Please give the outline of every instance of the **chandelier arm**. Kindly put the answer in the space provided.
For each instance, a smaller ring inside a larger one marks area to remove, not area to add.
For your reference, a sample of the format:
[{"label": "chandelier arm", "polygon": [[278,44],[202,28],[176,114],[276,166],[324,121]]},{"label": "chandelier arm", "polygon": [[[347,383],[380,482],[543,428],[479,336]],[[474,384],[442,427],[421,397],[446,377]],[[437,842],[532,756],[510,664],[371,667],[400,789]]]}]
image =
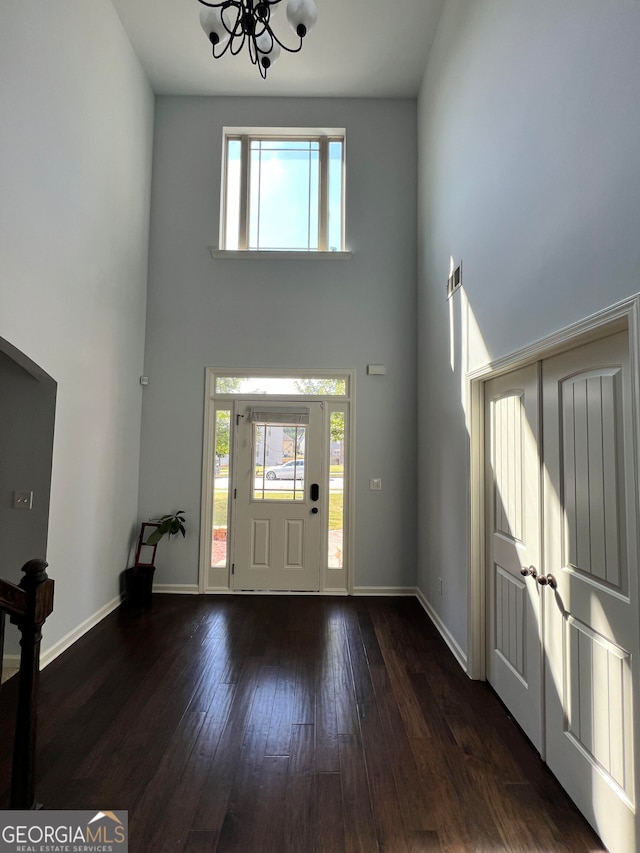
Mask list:
[{"label": "chandelier arm", "polygon": [[[226,42],[224,48],[218,53],[216,53],[216,45],[212,41],[213,50],[212,52],[215,59],[221,58],[228,52],[232,55],[237,55],[242,50],[246,37],[241,25],[241,18],[239,14],[232,29],[227,24],[225,20],[220,18],[224,28],[230,37]],[[234,49],[233,44],[239,41],[238,46]]]},{"label": "chandelier arm", "polygon": [[241,45],[244,44],[244,40],[247,35],[242,25],[242,18],[240,10],[232,29],[230,29],[223,17],[221,17],[222,23],[227,33],[229,33],[230,39],[230,43],[235,39],[242,37]]},{"label": "chandelier arm", "polygon": [[269,31],[274,40],[281,48],[290,53],[296,53],[301,51],[303,43],[303,37],[300,37],[300,43],[297,47],[293,48],[289,47],[280,40],[273,30],[269,26]]},{"label": "chandelier arm", "polygon": [[248,38],[248,50],[251,62],[255,65],[262,67],[261,63],[259,61],[259,52],[256,43],[255,35]]},{"label": "chandelier arm", "polygon": [[[245,33],[242,37],[238,36],[234,39],[231,39],[228,43],[229,51],[231,55],[236,56],[240,53],[248,37]],[[233,46],[234,42],[237,43],[237,48]],[[249,37],[249,45],[252,43]]]},{"label": "chandelier arm", "polygon": [[253,33],[256,39],[266,32],[272,40],[272,43],[276,43],[284,50],[291,53],[296,53],[301,51],[304,37],[300,36],[300,44],[296,47],[292,48],[283,43],[272,28],[270,24],[267,20],[261,21],[262,29],[258,32]]},{"label": "chandelier arm", "polygon": [[237,0],[221,0],[221,2],[206,2],[206,0],[197,0],[202,5],[211,8],[220,8],[233,6],[240,10],[242,9],[242,3]]},{"label": "chandelier arm", "polygon": [[226,43],[223,49],[218,53],[216,53],[216,45],[212,44],[213,52],[212,50],[213,58],[217,59],[221,58],[229,51],[231,44],[231,40],[226,42]]}]

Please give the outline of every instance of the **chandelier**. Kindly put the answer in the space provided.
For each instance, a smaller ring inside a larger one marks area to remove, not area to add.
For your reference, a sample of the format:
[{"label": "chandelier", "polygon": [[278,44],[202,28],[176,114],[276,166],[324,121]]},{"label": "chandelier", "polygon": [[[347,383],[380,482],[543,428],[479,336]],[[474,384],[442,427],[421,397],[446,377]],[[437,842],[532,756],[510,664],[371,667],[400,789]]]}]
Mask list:
[{"label": "chandelier", "polygon": [[212,45],[214,58],[219,58],[229,51],[233,55],[240,53],[246,42],[252,64],[257,65],[262,78],[266,78],[267,72],[280,55],[281,49],[293,53],[301,51],[303,40],[317,20],[317,11],[314,0],[287,0],[286,15],[290,26],[299,39],[299,44],[290,47],[281,41],[272,28],[272,22],[276,13],[284,4],[283,0],[222,0],[218,2],[197,1],[204,7],[200,14],[201,24]]}]

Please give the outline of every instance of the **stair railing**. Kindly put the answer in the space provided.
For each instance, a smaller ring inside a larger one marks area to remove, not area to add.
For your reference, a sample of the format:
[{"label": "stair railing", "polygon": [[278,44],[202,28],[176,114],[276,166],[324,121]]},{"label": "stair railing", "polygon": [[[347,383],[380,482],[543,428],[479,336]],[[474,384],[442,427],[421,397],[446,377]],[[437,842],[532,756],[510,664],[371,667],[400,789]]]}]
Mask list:
[{"label": "stair railing", "polygon": [[35,801],[35,762],[40,659],[41,629],[53,609],[54,582],[46,574],[47,563],[42,560],[31,560],[22,567],[24,575],[18,586],[0,578],[0,629],[4,635],[4,613],[9,614],[11,622],[16,624],[21,634],[20,644],[21,648],[15,735],[14,743],[10,803],[11,809],[33,809],[37,807]]}]

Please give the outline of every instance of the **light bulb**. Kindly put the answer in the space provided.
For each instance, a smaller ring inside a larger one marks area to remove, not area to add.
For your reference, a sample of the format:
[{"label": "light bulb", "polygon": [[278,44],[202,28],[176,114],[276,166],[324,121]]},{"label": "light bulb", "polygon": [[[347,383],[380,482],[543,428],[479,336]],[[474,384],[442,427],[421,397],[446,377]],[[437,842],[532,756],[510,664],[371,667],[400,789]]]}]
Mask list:
[{"label": "light bulb", "polygon": [[265,28],[260,35],[256,37],[255,44],[258,51],[264,54],[270,53],[275,43],[273,38],[267,29]]},{"label": "light bulb", "polygon": [[270,19],[274,19],[273,18],[281,7],[282,5],[282,0],[276,0],[276,2],[263,3],[268,8],[269,14]]},{"label": "light bulb", "polygon": [[313,0],[289,0],[286,13],[289,22],[292,28],[297,35],[302,38],[310,32],[317,20],[317,9]]},{"label": "light bulb", "polygon": [[[204,7],[200,13],[200,22],[205,32],[214,46],[218,45],[223,46],[230,39],[230,34],[223,24],[220,10],[216,8],[210,8]],[[212,35],[218,36],[217,37],[212,39]]]},{"label": "light bulb", "polygon": [[281,54],[281,49],[279,44],[270,36],[265,31],[261,36],[256,39],[256,46],[260,54],[260,62],[264,69],[268,69],[277,61]]}]

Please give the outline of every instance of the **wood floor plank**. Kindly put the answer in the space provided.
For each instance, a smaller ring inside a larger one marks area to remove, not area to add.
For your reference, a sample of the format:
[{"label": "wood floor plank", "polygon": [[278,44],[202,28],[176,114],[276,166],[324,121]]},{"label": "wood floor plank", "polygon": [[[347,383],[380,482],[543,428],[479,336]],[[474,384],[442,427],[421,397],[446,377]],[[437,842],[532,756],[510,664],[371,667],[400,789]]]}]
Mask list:
[{"label": "wood floor plank", "polygon": [[316,740],[315,747],[315,764],[317,772],[326,773],[339,772],[338,727],[336,705],[336,683],[335,672],[331,656],[327,655],[317,665],[315,731]]},{"label": "wood floor plank", "polygon": [[379,849],[376,833],[368,782],[366,766],[361,744],[356,736],[348,735],[340,735],[339,741],[343,810],[346,853],[376,853]]},{"label": "wood floor plank", "polygon": [[315,760],[314,735],[314,727],[310,725],[302,725],[293,727],[291,742],[291,753],[288,769],[284,826],[283,853],[297,853],[302,850],[313,851],[317,832],[316,825],[318,818],[315,791],[316,779],[314,769]]},{"label": "wood floor plank", "polygon": [[335,682],[336,722],[338,735],[355,735],[359,732],[358,711],[352,671],[348,651],[347,637],[343,625],[332,632],[331,643],[332,661]]},{"label": "wood floor plank", "polygon": [[409,853],[444,853],[437,833],[432,831],[415,831],[408,833],[408,847]]},{"label": "wood floor plank", "polygon": [[343,803],[342,799],[341,778],[339,773],[324,773],[316,775],[316,812],[318,816],[316,828],[315,849],[317,853],[344,853],[345,845]]},{"label": "wood floor plank", "polygon": [[414,757],[412,746],[407,735],[385,666],[372,667],[372,674],[381,724],[393,758],[389,766],[394,779],[400,800],[404,825],[407,830],[429,830],[434,828],[435,824],[429,797],[429,788],[425,786]]},{"label": "wood floor plank", "polygon": [[279,668],[273,706],[270,721],[266,749],[266,756],[288,756],[290,752],[292,723],[296,690],[296,676],[295,661],[291,657]]},{"label": "wood floor plank", "polygon": [[362,739],[367,769],[367,777],[378,844],[381,851],[388,851],[392,850],[396,853],[409,853],[409,848],[405,832],[400,799],[393,774],[388,772],[393,758],[387,747],[387,740],[376,709],[361,720]]},{"label": "wood floor plank", "polygon": [[183,853],[215,853],[218,844],[219,834],[216,832],[190,831],[185,844],[182,849]]},{"label": "wood floor plank", "polygon": [[231,787],[233,783],[245,735],[260,666],[258,659],[247,659],[244,670],[238,681],[227,723],[220,738],[208,772],[194,816],[191,829],[199,831],[220,831],[226,815]]},{"label": "wood floor plank", "polygon": [[175,795],[175,790],[178,785],[187,762],[205,721],[205,715],[201,713],[191,713],[184,716],[171,735],[170,746],[166,749],[153,774],[146,784],[144,794],[135,813],[130,817],[130,831],[139,837],[150,838],[162,818]]},{"label": "wood floor plank", "polygon": [[406,660],[403,652],[396,649],[392,640],[388,626],[384,625],[378,627],[379,640],[385,665],[408,736],[412,738],[427,739],[431,737],[431,732],[429,726],[429,717],[424,715],[419,706],[411,686],[410,675],[407,669]]},{"label": "wood floor plank", "polygon": [[[286,815],[288,810],[286,800],[287,782],[290,759],[282,756],[266,756],[263,762],[257,795],[254,801],[247,834],[249,839],[248,846],[236,848],[243,851],[258,850],[264,853],[281,853],[285,848],[285,821],[281,819],[274,820],[274,815]],[[219,840],[218,851],[235,849],[222,846]]]},{"label": "wood floor plank", "polygon": [[[165,800],[160,810],[156,809],[156,816],[152,823],[148,825],[144,835],[151,850],[179,850],[189,835],[196,809],[206,787],[209,772],[222,731],[221,721],[212,716],[207,716],[199,730],[183,766],[171,781],[165,785],[170,794]],[[149,814],[154,813],[151,805],[140,810]]]}]

